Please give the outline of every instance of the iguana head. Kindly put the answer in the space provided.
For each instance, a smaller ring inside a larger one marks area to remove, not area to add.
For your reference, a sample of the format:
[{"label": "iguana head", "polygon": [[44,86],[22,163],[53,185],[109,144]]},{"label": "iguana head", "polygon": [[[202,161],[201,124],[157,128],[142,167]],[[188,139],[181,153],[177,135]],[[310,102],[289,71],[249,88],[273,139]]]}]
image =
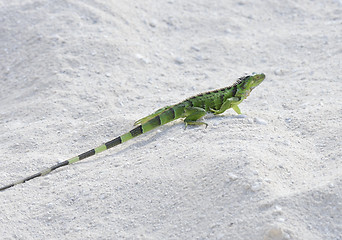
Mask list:
[{"label": "iguana head", "polygon": [[265,78],[265,74],[261,73],[262,74],[257,74],[250,76],[251,80],[249,81],[251,81],[250,86],[251,90],[253,89],[261,83]]},{"label": "iguana head", "polygon": [[240,96],[244,98],[247,98],[252,90],[260,84],[265,78],[265,74],[261,73],[262,74],[255,74],[247,76],[241,78],[238,84],[237,83],[238,90],[236,95]]},{"label": "iguana head", "polygon": [[254,74],[249,76],[243,77],[245,78],[241,81],[244,82],[243,87],[243,88],[252,90],[260,84],[265,78],[265,74],[261,73],[262,74]]}]

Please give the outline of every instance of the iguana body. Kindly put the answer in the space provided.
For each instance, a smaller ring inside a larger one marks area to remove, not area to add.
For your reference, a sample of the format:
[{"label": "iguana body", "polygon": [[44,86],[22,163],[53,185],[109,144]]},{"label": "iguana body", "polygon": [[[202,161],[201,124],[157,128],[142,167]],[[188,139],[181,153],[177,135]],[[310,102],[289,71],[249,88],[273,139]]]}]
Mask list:
[{"label": "iguana body", "polygon": [[186,125],[199,125],[203,124],[208,125],[205,123],[196,121],[207,113],[220,114],[230,108],[239,114],[242,114],[238,106],[250,93],[250,92],[264,80],[265,76],[264,74],[256,74],[251,76],[246,76],[239,79],[231,86],[197,95],[187,99],[177,104],[165,107],[158,110],[152,114],[135,122],[136,127],[130,131],[120,136],[97,147],[72,158],[68,159],[42,171],[13,183],[0,188],[1,191],[14,186],[18,184],[23,183],[37,177],[45,175],[59,168],[79,161],[106,150],[129,140],[141,134],[172,121],[183,117]]}]

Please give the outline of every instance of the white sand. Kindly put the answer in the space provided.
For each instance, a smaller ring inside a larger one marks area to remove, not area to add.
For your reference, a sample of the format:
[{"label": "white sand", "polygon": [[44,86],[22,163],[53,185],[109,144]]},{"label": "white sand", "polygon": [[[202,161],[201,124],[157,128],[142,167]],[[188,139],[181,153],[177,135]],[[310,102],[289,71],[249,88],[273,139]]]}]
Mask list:
[{"label": "white sand", "polygon": [[245,115],[239,118],[231,109],[219,117],[207,117],[208,128],[190,126],[187,130],[180,121],[166,125],[111,150],[0,193],[0,239],[268,239],[342,239],[342,64],[342,0],[312,1],[307,0],[263,1],[243,0],[239,1],[209,0],[128,1],[72,0],[64,1],[0,0],[0,184],[6,184],[88,150],[131,129],[134,121],[163,106],[175,103],[198,93],[229,85],[245,73],[264,72],[268,78],[239,106]]}]

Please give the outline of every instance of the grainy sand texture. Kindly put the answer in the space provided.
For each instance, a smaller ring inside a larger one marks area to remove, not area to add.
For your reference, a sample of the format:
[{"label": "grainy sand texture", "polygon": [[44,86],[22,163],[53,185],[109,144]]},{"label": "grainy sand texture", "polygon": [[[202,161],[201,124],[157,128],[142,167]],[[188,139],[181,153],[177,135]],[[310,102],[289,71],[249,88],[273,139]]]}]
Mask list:
[{"label": "grainy sand texture", "polygon": [[204,120],[210,126],[191,126],[186,129],[180,120],[165,125],[112,149],[75,164],[57,170],[50,174],[0,192],[0,239],[137,239],[306,240],[342,240],[342,0],[267,0],[263,1],[245,0],[165,0],[159,1],[107,0],[0,0],[0,187],[93,148],[132,129],[134,121],[147,115],[159,108],[176,103],[196,94],[230,85],[239,77],[255,72],[266,74],[266,78],[240,106],[243,115],[238,116],[232,109],[219,116],[207,115]]}]

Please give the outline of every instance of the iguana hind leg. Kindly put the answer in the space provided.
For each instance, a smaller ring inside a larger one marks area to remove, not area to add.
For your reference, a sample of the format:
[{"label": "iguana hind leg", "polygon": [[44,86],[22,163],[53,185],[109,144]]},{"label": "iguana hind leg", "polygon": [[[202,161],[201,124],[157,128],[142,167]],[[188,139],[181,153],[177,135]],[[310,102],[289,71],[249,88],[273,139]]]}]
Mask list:
[{"label": "iguana hind leg", "polygon": [[185,127],[186,129],[187,125],[206,125],[207,128],[208,124],[204,122],[198,122],[197,120],[205,115],[206,115],[206,111],[202,108],[196,107],[189,107],[185,108],[185,114],[186,118],[184,119]]},{"label": "iguana hind leg", "polygon": [[134,124],[134,126],[136,125],[143,124],[150,120],[156,116],[162,113],[172,107],[173,106],[165,106],[167,107],[162,107],[164,108],[159,109],[150,115],[141,119],[137,120]]}]

